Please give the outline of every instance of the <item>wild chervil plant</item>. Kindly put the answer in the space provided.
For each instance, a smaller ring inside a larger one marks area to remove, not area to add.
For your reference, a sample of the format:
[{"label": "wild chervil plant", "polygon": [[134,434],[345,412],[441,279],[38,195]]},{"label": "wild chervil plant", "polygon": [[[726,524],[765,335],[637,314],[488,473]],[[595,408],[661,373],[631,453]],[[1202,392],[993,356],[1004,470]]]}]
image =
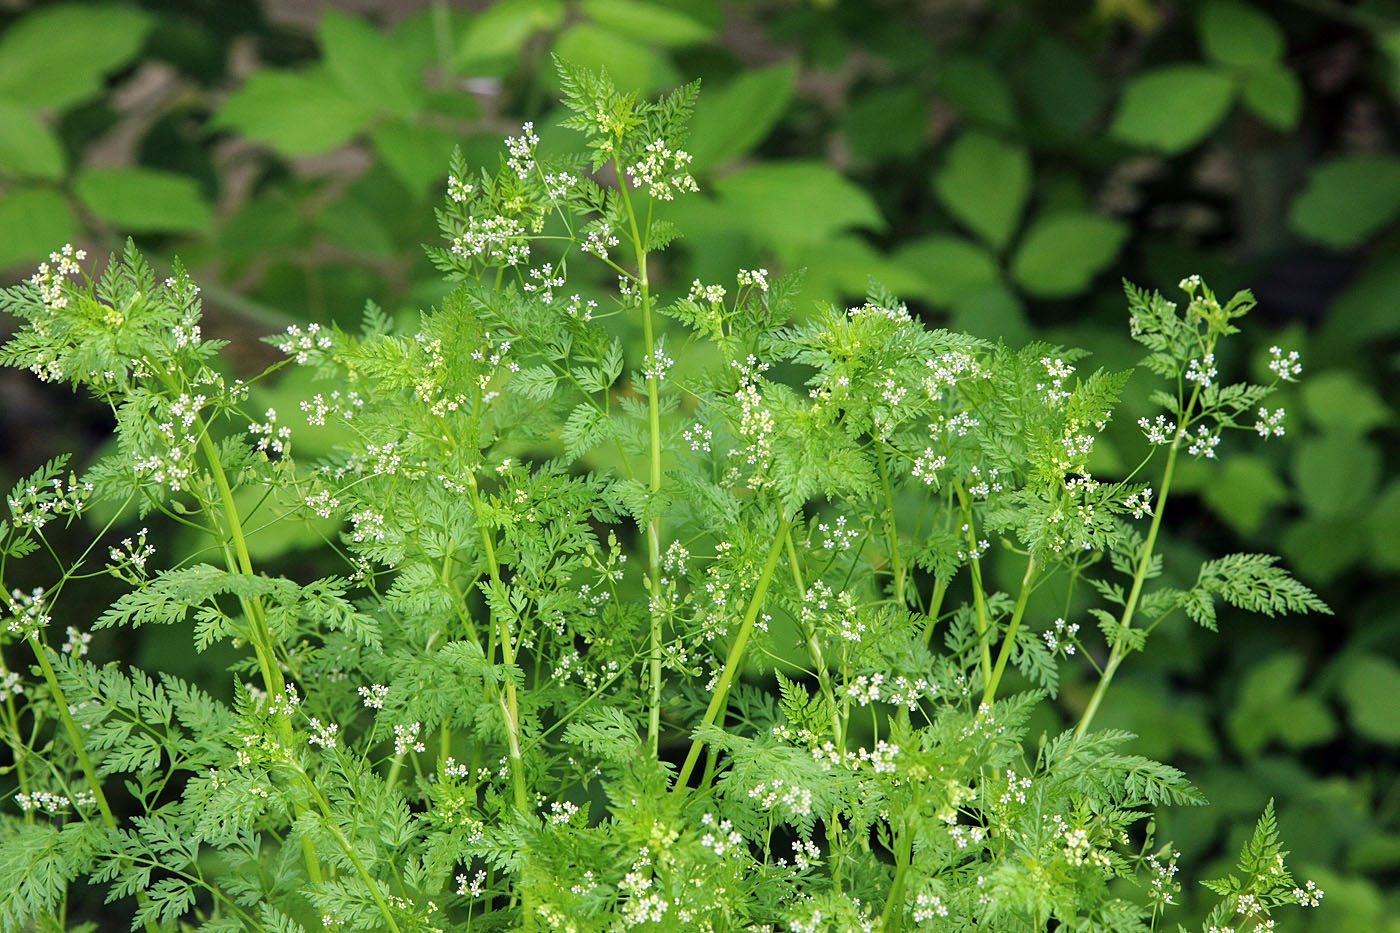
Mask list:
[{"label": "wild chervil plant", "polygon": [[[655,257],[678,233],[659,217],[662,203],[695,188],[681,144],[695,86],[648,104],[616,91],[605,76],[560,66],[570,126],[587,138],[586,156],[545,159],[528,123],[495,173],[453,165],[434,260],[456,286],[405,335],[372,306],[359,336],[311,324],[272,339],[295,365],[313,367],[326,383],[296,414],[248,410],[249,385],[216,369],[218,343],[201,337],[199,289],[182,270],[162,283],[132,248],[88,282],[71,247],[0,299],[25,325],[4,349],[4,361],[93,392],[116,416],[116,449],[78,477],[56,459],[14,488],[0,532],[0,576],[17,560],[53,561],[52,586],[8,597],[0,722],[13,757],[0,836],[0,928],[89,929],[92,892],[145,930],[987,931],[1161,929],[1176,889],[1177,855],[1144,824],[1154,807],[1204,802],[1179,771],[1130,753],[1132,735],[1091,728],[1120,666],[1173,611],[1213,628],[1216,600],[1268,614],[1327,609],[1268,556],[1237,554],[1206,562],[1188,589],[1165,584],[1156,545],[1179,457],[1213,458],[1226,428],[1281,435],[1284,411],[1260,407],[1273,387],[1222,382],[1216,351],[1253,303],[1247,292],[1223,302],[1194,277],[1183,282],[1184,305],[1128,287],[1131,331],[1160,385],[1141,463],[1119,482],[1094,480],[1085,465],[1130,373],[1079,372],[1081,353],[1037,343],[1018,350],[924,326],[878,286],[861,307],[794,318],[791,281],[744,269],[733,288],[697,282],[683,295],[658,286]],[[196,649],[227,641],[239,650],[230,704],[172,676],[94,664],[68,596],[102,568],[128,587],[92,628],[191,623]],[[1286,872],[1270,805],[1208,920],[1208,931],[1272,931],[1274,908],[1322,899]],[[266,573],[249,556],[248,530],[287,522],[325,527],[346,574],[309,580]],[[1075,728],[1035,743],[1025,724],[1069,662],[1092,665],[1100,679]],[[177,561],[146,530],[108,547],[109,529],[134,513],[202,530],[217,546]],[[1033,591],[1092,587],[1092,625],[1033,616]],[[66,559],[45,541],[45,527],[89,512],[106,522],[87,551]],[[317,464],[295,457],[298,435],[337,428],[350,442]],[[618,278],[610,305],[580,298],[569,284],[600,265]],[[1020,568],[1009,593],[988,586],[992,550]],[[1297,356],[1275,352],[1278,380],[1299,375]],[[640,330],[643,353],[626,377],[626,345]]]}]

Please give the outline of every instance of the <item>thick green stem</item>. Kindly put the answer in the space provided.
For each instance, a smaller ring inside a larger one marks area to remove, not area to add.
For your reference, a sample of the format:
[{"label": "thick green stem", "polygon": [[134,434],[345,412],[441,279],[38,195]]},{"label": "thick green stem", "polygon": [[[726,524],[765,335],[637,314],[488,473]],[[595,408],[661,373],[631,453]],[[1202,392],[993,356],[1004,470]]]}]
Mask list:
[{"label": "thick green stem", "polygon": [[[741,623],[740,628],[731,647],[711,700],[702,719],[703,723],[712,725],[725,702],[732,681],[740,668],[744,650],[764,600],[790,525],[790,519],[785,513],[781,519],[766,561]],[[697,737],[692,743],[674,786],[675,792],[683,792],[697,761],[704,743]]]},{"label": "thick green stem", "polygon": [[1013,650],[1020,623],[1035,579],[1039,571],[1032,555],[1028,560],[1020,591],[990,679],[986,682],[982,703],[989,704],[994,700],[997,687]]},{"label": "thick green stem", "polygon": [[897,933],[903,929],[903,908],[907,873],[911,862],[912,844],[907,833],[901,833],[896,843],[896,870],[880,921],[883,933]]},{"label": "thick green stem", "polygon": [[1179,442],[1185,423],[1185,418],[1170,446],[1156,506],[1134,577],[1132,586],[1121,616],[1109,656],[1094,692],[1076,728],[1076,737],[1083,736],[1088,729],[1117,670],[1126,654],[1124,648],[1126,635],[1131,625],[1150,566],[1173,476]]},{"label": "thick green stem", "polygon": [[946,593],[946,583],[941,579],[936,578],[929,604],[927,615],[927,620],[923,634],[923,639],[925,643],[931,644],[934,632],[938,619],[942,603]]}]

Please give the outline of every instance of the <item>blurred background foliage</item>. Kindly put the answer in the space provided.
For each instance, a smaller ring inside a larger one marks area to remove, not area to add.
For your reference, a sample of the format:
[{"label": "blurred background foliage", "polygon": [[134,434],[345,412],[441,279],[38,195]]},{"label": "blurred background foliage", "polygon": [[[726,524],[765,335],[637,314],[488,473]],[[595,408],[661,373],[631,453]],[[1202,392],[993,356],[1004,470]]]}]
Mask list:
[{"label": "blurred background foliage", "polygon": [[[740,265],[806,270],[804,305],[857,299],[873,276],[934,323],[1016,343],[1033,336],[1093,349],[1098,366],[1133,365],[1119,278],[1170,291],[1184,274],[1199,273],[1220,293],[1251,286],[1260,299],[1249,354],[1224,363],[1262,378],[1270,344],[1301,348],[1308,372],[1286,400],[1288,439],[1265,446],[1238,438],[1217,462],[1185,469],[1167,565],[1233,550],[1276,551],[1337,610],[1334,618],[1223,618],[1219,636],[1170,621],[1119,679],[1097,724],[1138,732],[1143,753],[1174,762],[1199,782],[1214,806],[1162,815],[1159,834],[1176,840],[1194,877],[1222,874],[1266,796],[1274,796],[1297,869],[1327,889],[1324,907],[1280,922],[1286,930],[1400,932],[1400,484],[1395,409],[1400,400],[1400,9],[1388,2],[1193,0],[826,0],[502,0],[496,3],[185,0],[0,5],[0,275],[13,282],[66,240],[103,255],[129,234],[160,264],[180,256],[204,286],[208,332],[233,341],[233,365],[251,374],[270,359],[255,337],[299,320],[358,322],[366,298],[406,317],[444,289],[424,257],[452,148],[494,166],[501,137],[533,118],[547,147],[576,145],[556,124],[553,55],[608,69],[618,83],[648,94],[699,76],[704,88],[689,144],[704,191],[668,208],[687,236],[663,257],[670,286],[729,281]],[[90,449],[106,431],[105,414],[18,372],[0,375],[0,480],[10,481],[59,449]],[[162,636],[109,648],[134,661],[194,674],[218,670],[217,659],[178,656]],[[310,534],[257,543],[268,560],[312,546]],[[265,402],[294,408],[306,387],[287,383],[263,389]],[[1118,418],[1126,450],[1147,400],[1131,398]],[[1084,703],[1086,681],[1069,678],[1060,700],[1068,711]],[[1100,472],[1123,469],[1110,444],[1098,445]]]}]

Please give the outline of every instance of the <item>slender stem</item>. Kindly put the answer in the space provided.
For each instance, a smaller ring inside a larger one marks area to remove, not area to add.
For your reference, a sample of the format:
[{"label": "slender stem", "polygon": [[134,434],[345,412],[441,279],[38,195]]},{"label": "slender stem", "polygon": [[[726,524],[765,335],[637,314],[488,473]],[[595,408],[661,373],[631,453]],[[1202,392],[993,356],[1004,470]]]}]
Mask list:
[{"label": "slender stem", "polygon": [[[838,748],[844,748],[839,710],[831,684],[829,671],[814,626],[808,626],[806,633],[807,648],[817,670],[819,686],[830,707],[832,720],[833,740]],[[805,596],[806,591],[801,574],[801,569],[790,529],[784,537],[788,557],[799,599]]]},{"label": "slender stem", "polygon": [[[659,407],[659,371],[658,352],[654,331],[646,248],[640,233],[622,166],[614,159],[619,188],[626,211],[637,264],[645,345],[648,356],[647,379],[649,430],[649,488],[654,500],[661,487],[661,437]],[[648,742],[653,757],[659,754],[662,659],[661,566],[661,520],[657,514],[649,518],[647,535],[650,584],[650,644],[649,661],[650,687],[648,729]]]},{"label": "slender stem", "polygon": [[70,706],[37,632],[30,632],[26,639],[37,661],[55,704],[61,721],[75,753],[89,789],[101,814],[105,826],[115,829],[118,825],[84,745],[81,733],[68,710]]},{"label": "slender stem", "polygon": [[[116,829],[118,825],[84,744],[81,733],[69,712],[69,704],[37,632],[30,632],[25,638],[39,665],[87,784],[101,815],[103,824],[109,829]],[[147,933],[159,933],[159,926],[150,920],[143,925]],[[146,891],[138,891],[138,900],[144,905],[147,901]]]},{"label": "slender stem", "polygon": [[1075,731],[1076,737],[1082,737],[1088,729],[1117,670],[1126,654],[1124,647],[1126,634],[1130,627],[1150,565],[1165,506],[1172,481],[1180,437],[1184,429],[1186,419],[1184,417],[1169,449],[1157,502],[1129,595],[1117,628],[1117,632],[1100,679]]},{"label": "slender stem", "polygon": [[878,450],[877,461],[886,508],[886,530],[894,583],[894,598],[900,607],[905,606],[904,595],[905,569],[898,544],[898,536],[893,498],[884,449],[882,444]]},{"label": "slender stem", "polygon": [[982,703],[987,704],[992,702],[998,685],[1013,649],[1021,620],[1035,579],[1039,571],[1033,555],[1028,560],[1020,591],[990,679],[985,685]]},{"label": "slender stem", "polygon": [[927,613],[927,621],[923,634],[923,639],[925,643],[931,644],[933,635],[938,619],[942,603],[946,593],[946,583],[940,578],[936,577]]},{"label": "slender stem", "polygon": [[[226,527],[233,544],[239,573],[252,578],[254,573],[241,521],[228,479],[206,423],[198,417],[196,423],[200,446],[219,494]],[[276,659],[275,645],[260,598],[240,599],[250,623],[251,642],[256,653],[265,688],[270,696],[282,696],[286,686]],[[323,877],[312,839],[302,836],[303,858],[310,881],[318,884]],[[293,743],[294,734],[290,720],[285,714],[277,714],[276,721],[281,740],[289,749]],[[294,806],[299,815],[304,810],[299,801]]]},{"label": "slender stem", "polygon": [[[706,724],[713,724],[721,708],[726,701],[731,682],[739,669],[745,647],[759,613],[790,526],[790,518],[783,514],[763,569],[747,607],[739,630],[727,656],[725,664],[702,721]],[[697,737],[692,743],[674,786],[675,792],[683,792],[698,759],[703,742]]]},{"label": "slender stem", "polygon": [[[513,681],[508,679],[503,692],[497,692],[502,709],[511,763],[514,797],[517,808],[523,813],[527,810],[528,798],[524,781],[523,764],[519,740],[519,720],[517,691]],[[468,471],[468,479],[473,508],[485,552],[492,581],[499,587],[501,583],[500,572],[492,535],[482,520],[482,510],[478,486],[474,471]],[[498,626],[490,627],[493,633],[499,628],[502,659],[507,664],[514,664],[516,653],[507,618],[501,618]]]},{"label": "slender stem", "polygon": [[970,504],[960,484],[955,482],[954,487],[961,507],[969,550],[969,570],[974,592],[974,621],[979,640],[980,652],[980,661],[984,684],[990,681],[992,669],[989,641],[989,623],[985,598],[985,594],[977,551],[976,531],[972,524],[972,514]]}]

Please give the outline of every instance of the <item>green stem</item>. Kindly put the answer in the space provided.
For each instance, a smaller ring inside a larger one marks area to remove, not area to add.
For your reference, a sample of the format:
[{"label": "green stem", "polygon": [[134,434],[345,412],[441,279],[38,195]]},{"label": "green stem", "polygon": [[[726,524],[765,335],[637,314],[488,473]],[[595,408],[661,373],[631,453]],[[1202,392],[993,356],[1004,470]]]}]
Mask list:
[{"label": "green stem", "polygon": [[[839,710],[831,683],[830,676],[814,626],[809,626],[806,633],[807,648],[817,670],[819,688],[828,702],[831,713],[834,742],[838,748],[844,748]],[[784,537],[787,552],[799,600],[804,599],[806,591],[801,574],[801,570],[790,527]]]},{"label": "green stem", "polygon": [[986,682],[982,703],[987,705],[993,701],[998,685],[1013,649],[1015,640],[1031,589],[1039,569],[1032,555],[1028,560],[1020,591],[990,679]]},{"label": "green stem", "polygon": [[883,933],[896,933],[903,929],[903,905],[905,898],[905,888],[907,873],[910,865],[912,843],[908,837],[909,833],[901,833],[897,843],[895,875],[880,920]]},{"label": "green stem", "polygon": [[[58,712],[65,731],[73,748],[83,775],[101,815],[103,824],[109,829],[117,829],[118,823],[106,797],[100,781],[88,755],[81,734],[69,711],[69,704],[37,632],[30,632],[26,639],[38,663]],[[147,933],[160,933],[160,927],[150,920],[143,925]],[[146,891],[138,891],[138,900],[144,905],[147,901]]]},{"label": "green stem", "polygon": [[[627,215],[637,264],[645,345],[648,356],[647,388],[649,427],[649,488],[654,500],[661,487],[661,444],[658,367],[646,252],[621,165],[613,159],[620,191]],[[659,755],[662,655],[662,621],[660,604],[661,586],[660,582],[661,562],[660,546],[661,526],[660,516],[653,516],[648,522],[647,542],[651,588],[649,665],[650,681],[648,743],[653,756]]]},{"label": "green stem", "polygon": [[954,482],[954,488],[960,504],[966,530],[969,559],[969,570],[974,592],[974,623],[979,638],[980,654],[980,662],[984,684],[990,682],[992,667],[989,642],[989,623],[979,560],[975,555],[977,548],[976,534],[972,522],[972,514],[970,504],[960,484]]},{"label": "green stem", "polygon": [[886,508],[886,529],[889,545],[890,559],[894,581],[894,595],[897,605],[904,607],[905,570],[898,544],[898,537],[892,489],[889,479],[884,447],[879,446],[877,461]]},{"label": "green stem", "polygon": [[937,623],[942,603],[946,593],[946,585],[942,579],[936,577],[927,614],[927,620],[923,634],[923,641],[927,644],[931,644],[935,627]]},{"label": "green stem", "polygon": [[[517,808],[522,814],[528,811],[528,798],[524,781],[523,760],[520,750],[518,700],[517,691],[513,680],[508,680],[503,692],[498,691],[498,698],[503,711],[503,716],[511,765],[514,798]],[[473,508],[493,583],[499,587],[501,583],[500,572],[492,535],[482,519],[481,504],[479,490],[474,471],[468,471],[468,478]],[[498,627],[502,658],[506,664],[514,664],[516,653],[507,618],[501,618],[498,625],[490,628],[494,634]]]},{"label": "green stem", "polygon": [[1126,635],[1131,625],[1149,569],[1165,506],[1173,477],[1179,442],[1186,421],[1184,417],[1169,450],[1156,506],[1134,577],[1132,586],[1117,628],[1117,632],[1109,656],[1094,692],[1075,730],[1076,737],[1082,737],[1088,729],[1117,670],[1126,654],[1124,647]]},{"label": "green stem", "polygon": [[[241,521],[228,479],[206,423],[199,417],[196,423],[200,447],[218,491],[227,529],[233,545],[239,573],[248,577],[255,576]],[[268,696],[282,697],[286,686],[276,659],[274,642],[260,599],[254,598],[241,600],[249,620],[251,639]],[[312,883],[320,883],[323,877],[312,839],[302,836],[303,859]],[[284,745],[291,749],[294,739],[294,732],[289,718],[284,714],[278,714],[276,720],[279,736]],[[299,801],[294,808],[298,815],[305,810]]]},{"label": "green stem", "polygon": [[[702,720],[703,724],[713,724],[721,708],[726,701],[731,682],[739,670],[744,650],[760,610],[790,526],[790,518],[783,514],[760,577],[747,607],[739,630],[727,656],[726,661],[715,690]],[[675,792],[683,792],[698,759],[703,742],[697,737],[692,743],[674,786]]]}]

